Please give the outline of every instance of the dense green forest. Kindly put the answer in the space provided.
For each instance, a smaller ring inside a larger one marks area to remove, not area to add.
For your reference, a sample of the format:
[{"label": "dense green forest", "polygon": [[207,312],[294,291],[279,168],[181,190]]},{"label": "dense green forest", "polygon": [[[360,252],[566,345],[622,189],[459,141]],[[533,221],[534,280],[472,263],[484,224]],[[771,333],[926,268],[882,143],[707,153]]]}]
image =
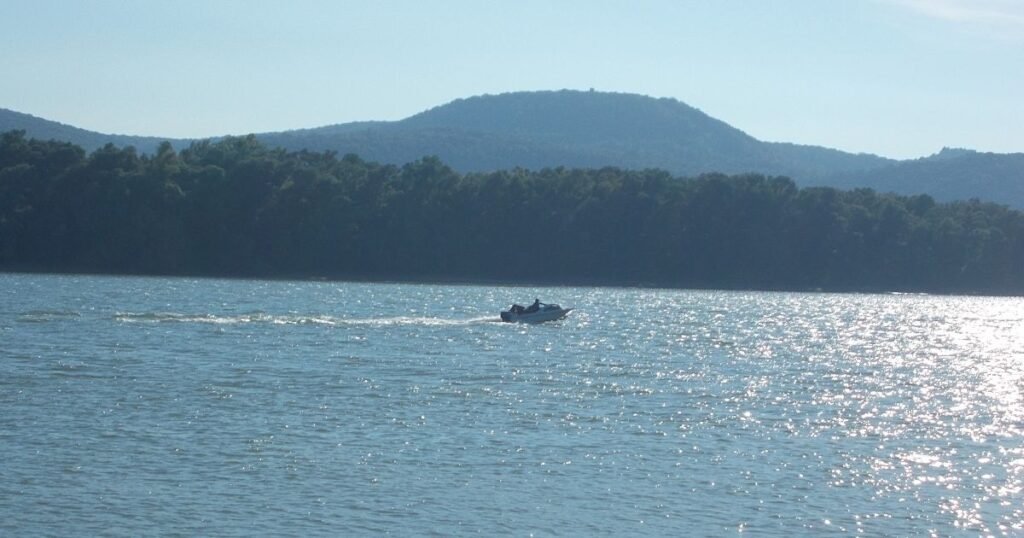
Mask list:
[{"label": "dense green forest", "polygon": [[152,156],[109,145],[90,154],[69,143],[31,139],[14,130],[0,136],[0,268],[7,270],[238,276],[454,280],[766,289],[884,290],[1024,294],[1024,214],[999,205],[972,201],[939,204],[927,196],[900,196],[863,189],[844,191],[821,187],[799,189],[786,177],[705,175],[687,180],[656,170],[552,168],[459,174],[434,157],[399,166],[376,164],[353,156],[266,148],[252,136],[194,143],[179,153],[165,143]]}]

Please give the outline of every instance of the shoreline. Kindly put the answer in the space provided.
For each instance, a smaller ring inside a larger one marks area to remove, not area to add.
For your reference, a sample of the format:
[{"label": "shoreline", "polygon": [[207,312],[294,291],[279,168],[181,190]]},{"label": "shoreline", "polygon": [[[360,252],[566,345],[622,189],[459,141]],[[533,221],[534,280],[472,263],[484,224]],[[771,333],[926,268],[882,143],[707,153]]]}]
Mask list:
[{"label": "shoreline", "polygon": [[361,275],[337,275],[333,276],[313,275],[245,275],[190,273],[154,273],[63,271],[0,267],[0,274],[141,278],[174,278],[208,280],[345,283],[474,286],[553,288],[580,287],[688,291],[704,291],[774,293],[895,295],[1019,298],[1024,296],[1024,291],[1019,293],[976,290],[955,290],[945,291],[908,289],[844,288],[821,288],[731,286],[672,285],[652,282],[623,282],[597,279],[559,280],[513,280],[494,278],[411,276],[398,276],[390,275],[377,277]]}]

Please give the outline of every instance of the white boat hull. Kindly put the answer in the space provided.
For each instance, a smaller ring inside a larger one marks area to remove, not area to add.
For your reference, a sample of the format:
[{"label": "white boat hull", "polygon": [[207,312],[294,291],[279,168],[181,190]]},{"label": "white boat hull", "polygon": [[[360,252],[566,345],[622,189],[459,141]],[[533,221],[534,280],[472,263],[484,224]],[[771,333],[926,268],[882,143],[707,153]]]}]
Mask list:
[{"label": "white boat hull", "polygon": [[541,309],[534,312],[529,312],[517,313],[513,311],[501,311],[501,320],[507,322],[532,323],[537,323],[556,320],[564,318],[573,308],[564,309],[555,305],[551,305],[551,307]]}]

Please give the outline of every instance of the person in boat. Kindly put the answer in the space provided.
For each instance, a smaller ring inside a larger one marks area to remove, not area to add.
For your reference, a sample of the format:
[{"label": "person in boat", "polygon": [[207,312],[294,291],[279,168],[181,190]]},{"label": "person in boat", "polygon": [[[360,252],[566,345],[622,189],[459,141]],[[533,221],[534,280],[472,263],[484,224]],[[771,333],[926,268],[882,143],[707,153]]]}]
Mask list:
[{"label": "person in boat", "polygon": [[524,312],[525,308],[522,306],[517,304],[513,304],[510,310],[514,313],[517,314],[521,314]]},{"label": "person in boat", "polygon": [[529,307],[525,310],[526,313],[530,313],[537,312],[540,308],[541,303],[540,303],[539,299],[535,298],[535,302]]}]

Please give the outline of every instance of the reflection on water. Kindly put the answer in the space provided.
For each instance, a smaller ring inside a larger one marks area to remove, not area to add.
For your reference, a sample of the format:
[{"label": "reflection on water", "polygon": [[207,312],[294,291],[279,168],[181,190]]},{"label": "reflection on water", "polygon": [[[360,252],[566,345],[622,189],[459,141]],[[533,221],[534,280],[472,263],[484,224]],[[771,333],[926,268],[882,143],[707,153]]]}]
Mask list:
[{"label": "reflection on water", "polygon": [[[0,448],[6,456],[0,474],[0,535],[176,533],[214,535],[285,534],[474,534],[715,535],[740,531],[761,535],[852,534],[883,535],[1024,534],[1024,300],[1000,298],[717,292],[582,288],[527,288],[0,275]],[[497,323],[497,310],[536,296],[577,308],[565,321],[533,326]]]}]

